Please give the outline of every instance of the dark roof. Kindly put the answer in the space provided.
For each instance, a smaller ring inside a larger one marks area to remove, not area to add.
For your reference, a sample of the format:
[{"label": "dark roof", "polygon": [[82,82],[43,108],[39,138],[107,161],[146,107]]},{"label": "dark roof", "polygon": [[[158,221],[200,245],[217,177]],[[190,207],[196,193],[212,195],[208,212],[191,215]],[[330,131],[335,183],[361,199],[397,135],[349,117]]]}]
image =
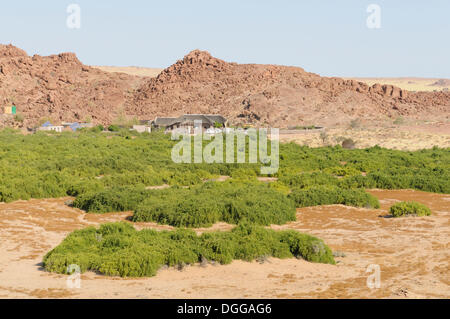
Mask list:
[{"label": "dark roof", "polygon": [[157,126],[168,126],[175,122],[175,120],[178,118],[166,117],[168,118],[158,117],[154,120],[153,124]]},{"label": "dark roof", "polygon": [[204,124],[214,125],[216,122],[221,124],[225,124],[227,120],[223,116],[219,115],[197,114],[186,114],[176,118],[166,118],[158,117],[154,120],[153,124],[156,126],[161,126],[165,127],[180,123],[187,124],[194,124],[194,121],[200,121]]},{"label": "dark roof", "polygon": [[228,120],[224,117],[220,115],[206,115],[204,116],[208,118],[208,119],[214,123],[215,122],[222,124],[225,124],[227,121]]},{"label": "dark roof", "polygon": [[201,121],[203,125],[204,124],[213,124],[205,115],[197,114],[186,114],[177,118],[174,124],[177,123],[192,124],[196,121]]}]

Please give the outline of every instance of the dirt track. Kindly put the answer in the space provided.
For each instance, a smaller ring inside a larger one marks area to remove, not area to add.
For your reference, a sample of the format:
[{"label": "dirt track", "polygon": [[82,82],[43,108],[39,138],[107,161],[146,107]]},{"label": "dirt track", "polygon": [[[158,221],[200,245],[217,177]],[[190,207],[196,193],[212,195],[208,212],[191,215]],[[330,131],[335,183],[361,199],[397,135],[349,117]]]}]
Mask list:
[{"label": "dirt track", "polygon": [[[129,214],[88,215],[64,205],[65,199],[36,200],[6,204],[0,204],[0,298],[264,298],[358,298],[385,297],[389,298],[450,297],[449,245],[450,225],[450,196],[410,191],[372,191],[382,202],[382,210],[371,210],[334,206],[298,209],[298,221],[275,229],[297,229],[323,238],[334,251],[344,252],[346,257],[335,258],[340,262],[335,266],[310,263],[295,259],[286,260],[270,259],[263,264],[236,261],[229,265],[191,266],[182,271],[171,269],[161,270],[156,277],[143,279],[110,278],[90,273],[82,275],[81,289],[68,289],[66,283],[67,277],[46,272],[41,269],[40,264],[45,253],[60,242],[70,231],[88,226],[110,221],[124,220]],[[395,219],[382,217],[394,201],[414,199],[428,205],[433,211],[433,217]],[[372,290],[366,286],[367,275],[366,270],[369,264],[378,264],[381,268],[381,288]],[[214,229],[228,230],[231,226],[219,223]],[[138,228],[155,226],[150,224],[139,224]],[[159,229],[171,229],[159,225]]]}]

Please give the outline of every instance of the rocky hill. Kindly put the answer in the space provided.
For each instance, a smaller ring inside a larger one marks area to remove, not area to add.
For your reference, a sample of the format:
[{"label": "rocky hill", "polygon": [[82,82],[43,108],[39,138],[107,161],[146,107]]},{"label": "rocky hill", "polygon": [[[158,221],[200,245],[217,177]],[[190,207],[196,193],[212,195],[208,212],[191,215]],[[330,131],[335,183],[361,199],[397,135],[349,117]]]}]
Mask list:
[{"label": "rocky hill", "polygon": [[123,112],[128,101],[132,99],[133,87],[141,85],[142,78],[118,73],[107,73],[82,64],[73,53],[65,53],[44,57],[37,55],[30,57],[22,50],[11,45],[0,45],[0,113],[3,113],[3,106],[16,105],[18,114],[23,117],[23,121],[14,121],[14,117],[2,115],[2,125],[13,125],[24,127],[35,125],[40,119],[47,118],[55,122],[66,121],[83,121],[91,118],[93,122],[105,123],[111,121],[114,117]]},{"label": "rocky hill", "polygon": [[207,52],[196,50],[163,71],[155,78],[118,73],[106,72],[82,64],[72,52],[43,57],[37,55],[30,57],[22,50],[10,45],[0,45],[0,106],[16,105],[20,117],[1,115],[0,126],[31,127],[44,118],[49,118],[56,122],[91,119],[97,123],[108,124],[121,115],[143,119],[150,119],[156,116],[176,116],[186,113],[219,113],[229,118],[232,122],[283,127],[299,125],[337,125],[346,123],[355,118],[365,119],[369,121],[400,116],[424,119],[448,119],[450,111],[450,92],[409,92],[391,85],[368,85],[358,81],[321,77],[297,67],[229,63],[213,57]]},{"label": "rocky hill", "polygon": [[370,86],[358,81],[321,77],[297,67],[229,63],[213,57],[209,53],[197,50],[190,53],[181,60],[163,71],[158,77],[150,79],[139,88],[134,101],[129,107],[129,112],[148,117],[159,115],[178,115],[184,113],[219,113],[228,117],[234,122],[279,126],[281,127],[305,124],[322,124],[326,125],[341,124],[355,117],[372,120],[385,117],[411,116],[421,118],[445,115],[448,119],[450,108],[450,93],[407,92],[395,86],[377,84]]}]

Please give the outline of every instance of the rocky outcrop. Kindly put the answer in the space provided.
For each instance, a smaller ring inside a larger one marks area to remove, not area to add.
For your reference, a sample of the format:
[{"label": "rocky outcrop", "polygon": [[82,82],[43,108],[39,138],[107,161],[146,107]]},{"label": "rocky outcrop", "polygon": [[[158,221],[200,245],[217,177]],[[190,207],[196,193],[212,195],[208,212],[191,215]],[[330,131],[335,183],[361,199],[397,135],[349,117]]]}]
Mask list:
[{"label": "rocky outcrop", "polygon": [[[106,73],[82,64],[74,53],[64,53],[44,57],[37,55],[30,57],[22,50],[11,45],[0,45],[0,108],[14,104],[24,120],[16,125],[27,127],[35,125],[41,118],[48,118],[55,122],[82,120],[90,118],[99,123],[108,123],[123,110],[128,100],[132,99],[132,88],[139,85],[144,79],[138,77],[115,73]],[[6,120],[0,122],[0,126],[10,125]]]},{"label": "rocky outcrop", "polygon": [[[10,45],[0,45],[0,107],[15,104],[24,119],[20,124],[25,127],[35,125],[41,118],[49,118],[56,122],[65,121],[83,120],[89,117],[96,123],[108,124],[122,114],[148,120],[157,116],[176,116],[192,113],[219,113],[229,118],[231,122],[280,127],[300,125],[331,125],[345,123],[356,117],[369,120],[392,117],[409,116],[425,119],[433,115],[443,119],[450,117],[450,92],[408,92],[392,85],[376,84],[370,87],[362,82],[337,78],[322,77],[297,67],[231,63],[215,58],[205,51],[195,50],[163,71],[155,78],[134,76],[121,73],[108,73],[82,64],[73,52],[43,57],[38,55],[30,57],[22,50]],[[6,125],[7,121],[0,121],[0,125]]]},{"label": "rocky outcrop", "polygon": [[391,85],[376,84],[371,87],[359,81],[321,77],[315,74],[306,72],[302,68],[268,65],[261,65],[228,63],[213,57],[207,52],[195,50],[165,70],[156,78],[147,80],[137,91],[133,102],[129,106],[129,112],[150,118],[156,116],[174,116],[186,113],[221,113],[236,123],[246,123],[284,127],[301,124],[338,124],[356,117],[370,120],[382,117],[413,116],[421,117],[431,114],[449,113],[450,105],[450,94],[412,93]]}]

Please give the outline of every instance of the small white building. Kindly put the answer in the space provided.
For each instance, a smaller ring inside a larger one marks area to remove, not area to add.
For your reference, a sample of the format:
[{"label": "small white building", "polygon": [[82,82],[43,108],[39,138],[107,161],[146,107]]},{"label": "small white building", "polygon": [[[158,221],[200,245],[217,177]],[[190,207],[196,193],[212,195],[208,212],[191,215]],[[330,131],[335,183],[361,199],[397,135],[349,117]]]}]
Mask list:
[{"label": "small white building", "polygon": [[133,125],[133,126],[132,130],[137,131],[139,133],[145,133],[143,132],[151,133],[151,127],[146,125]]},{"label": "small white building", "polygon": [[42,125],[42,126],[37,129],[39,131],[54,131],[59,133],[63,132],[64,128],[64,126],[56,126],[47,121],[47,122]]},{"label": "small white building", "polygon": [[46,126],[44,127],[40,127],[39,126],[38,131],[54,131],[59,133],[63,132],[64,128],[63,126]]}]

